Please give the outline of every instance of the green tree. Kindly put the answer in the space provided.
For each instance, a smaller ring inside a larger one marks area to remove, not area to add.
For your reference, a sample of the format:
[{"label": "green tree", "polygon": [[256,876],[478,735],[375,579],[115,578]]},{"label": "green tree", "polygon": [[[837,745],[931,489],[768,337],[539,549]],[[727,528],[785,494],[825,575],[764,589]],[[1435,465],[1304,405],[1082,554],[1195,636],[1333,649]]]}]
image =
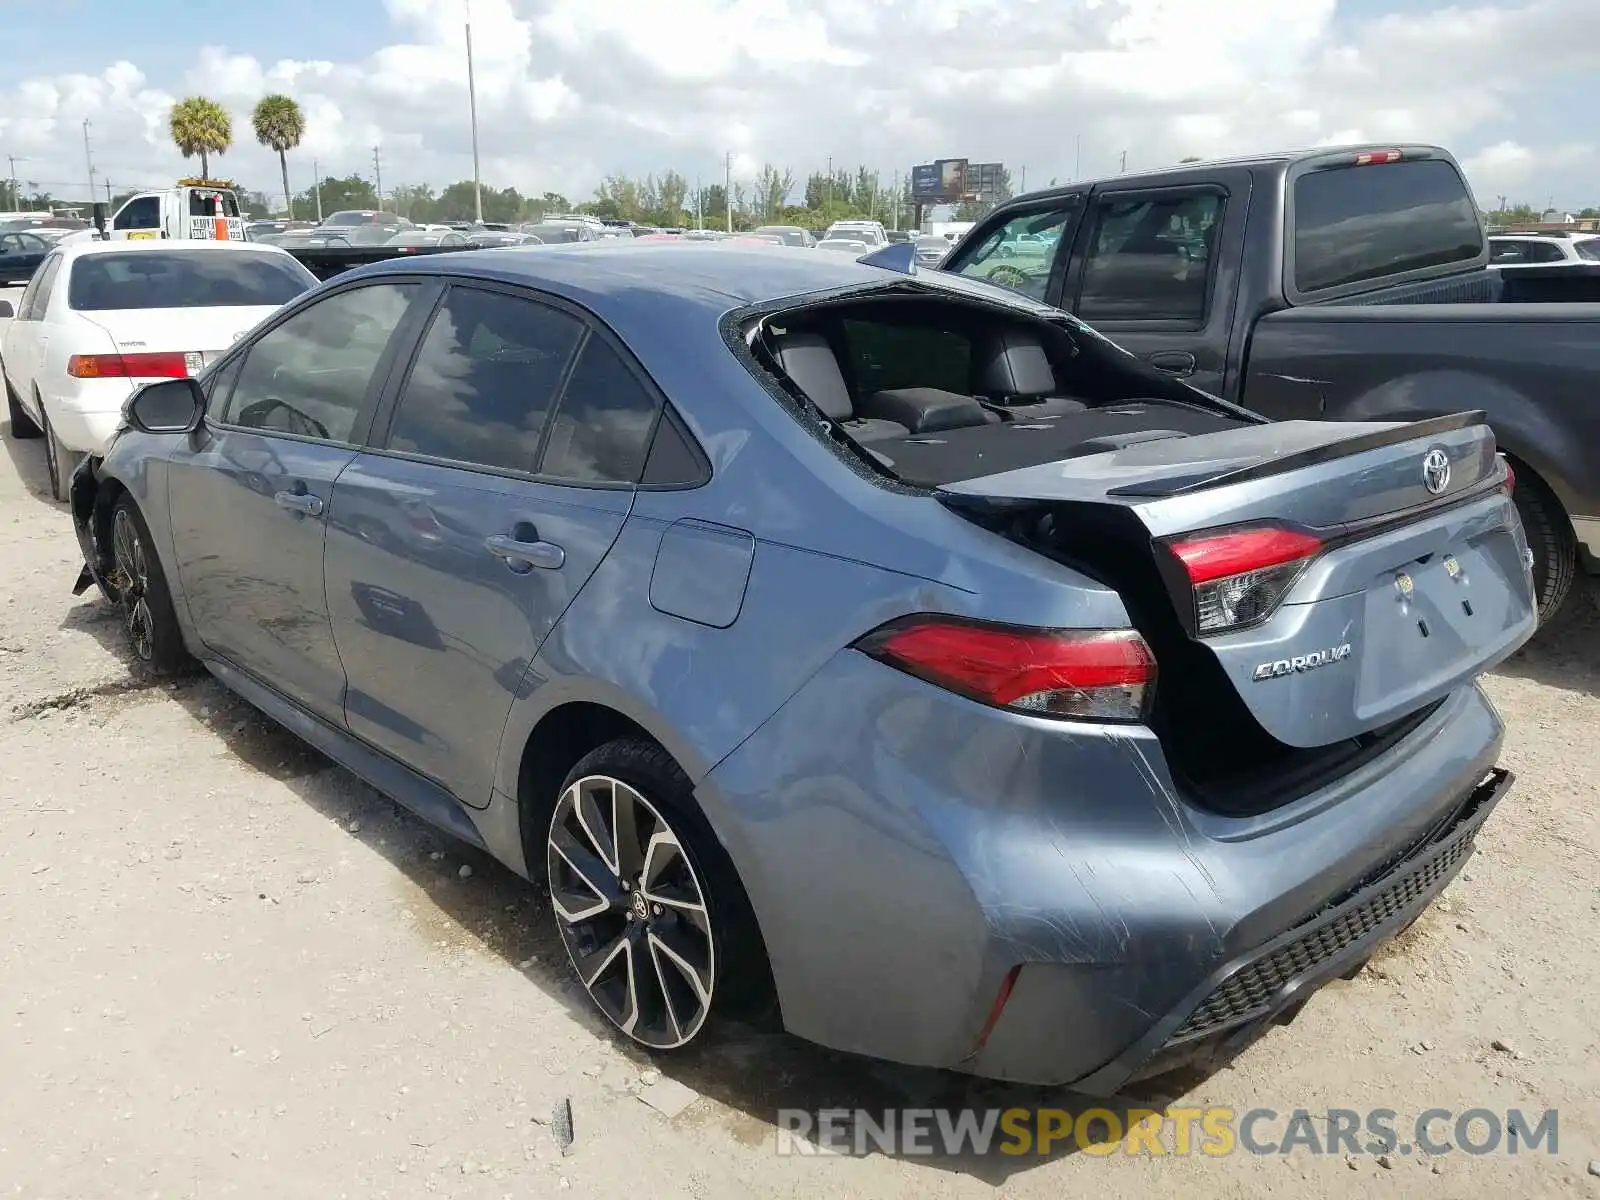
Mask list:
[{"label": "green tree", "polygon": [[252,124],[255,137],[260,144],[276,152],[279,156],[283,191],[289,218],[294,218],[292,193],[290,189],[286,153],[300,144],[305,132],[305,118],[299,104],[287,95],[275,93],[263,97],[252,111]]},{"label": "green tree", "polygon": [[653,222],[659,225],[674,227],[682,225],[685,220],[685,207],[690,186],[686,177],[672,170],[667,170],[657,184],[657,208],[650,216]]},{"label": "green tree", "polygon": [[185,158],[200,156],[202,177],[209,178],[209,156],[214,154],[220,157],[230,147],[232,140],[231,118],[226,109],[216,102],[201,96],[191,96],[175,104],[169,116],[169,130],[175,144]]},{"label": "green tree", "polygon": [[786,170],[780,173],[771,163],[764,165],[755,183],[755,197],[760,216],[767,221],[775,220],[787,202],[788,196],[794,190],[795,180],[792,171]]},{"label": "green tree", "polygon": [[[344,178],[329,177],[321,180],[320,189],[308,189],[301,194],[301,204],[312,211],[321,211],[324,215],[344,209],[369,210],[377,208],[377,198],[371,183],[357,175],[353,174]],[[320,209],[316,208],[319,191],[320,195]]]}]

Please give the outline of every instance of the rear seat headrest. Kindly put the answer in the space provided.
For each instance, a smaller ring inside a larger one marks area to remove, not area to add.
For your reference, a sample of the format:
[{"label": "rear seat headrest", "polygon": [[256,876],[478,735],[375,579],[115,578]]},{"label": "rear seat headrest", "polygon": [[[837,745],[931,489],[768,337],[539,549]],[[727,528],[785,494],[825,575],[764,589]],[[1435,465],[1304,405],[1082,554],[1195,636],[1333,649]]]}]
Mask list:
[{"label": "rear seat headrest", "polygon": [[981,394],[997,396],[1050,396],[1058,390],[1055,375],[1041,342],[1031,334],[1014,329],[1002,329],[985,336],[975,348],[976,379],[977,389]]},{"label": "rear seat headrest", "polygon": [[775,339],[774,352],[779,364],[797,387],[832,419],[843,421],[853,417],[853,404],[837,359],[826,338],[817,333],[795,332]]}]

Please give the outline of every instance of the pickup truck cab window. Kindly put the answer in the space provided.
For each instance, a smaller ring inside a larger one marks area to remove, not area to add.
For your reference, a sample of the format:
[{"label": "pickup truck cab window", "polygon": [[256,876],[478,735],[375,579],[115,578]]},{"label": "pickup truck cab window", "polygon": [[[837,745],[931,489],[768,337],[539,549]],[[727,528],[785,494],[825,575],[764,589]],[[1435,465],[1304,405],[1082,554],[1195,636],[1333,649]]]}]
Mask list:
[{"label": "pickup truck cab window", "polygon": [[1092,325],[1135,321],[1177,322],[1196,329],[1204,324],[1212,272],[1212,247],[1224,197],[1214,189],[1133,196],[1114,193],[1097,197],[1092,217],[1094,224],[1083,258],[1083,282],[1074,312]]},{"label": "pickup truck cab window", "polygon": [[120,209],[113,220],[113,228],[132,230],[158,229],[161,223],[159,197],[152,195],[134,197]]},{"label": "pickup truck cab window", "polygon": [[1299,293],[1308,294],[1398,275],[1414,270],[1470,262],[1483,254],[1484,238],[1475,204],[1454,165],[1442,158],[1361,165],[1345,165],[1309,171],[1293,181],[1293,282]]},{"label": "pickup truck cab window", "polygon": [[1038,300],[1046,300],[1052,274],[1070,244],[1082,202],[1080,196],[1067,196],[1048,208],[1023,213],[994,229],[970,251],[958,250],[950,269],[957,273],[1003,286]]}]

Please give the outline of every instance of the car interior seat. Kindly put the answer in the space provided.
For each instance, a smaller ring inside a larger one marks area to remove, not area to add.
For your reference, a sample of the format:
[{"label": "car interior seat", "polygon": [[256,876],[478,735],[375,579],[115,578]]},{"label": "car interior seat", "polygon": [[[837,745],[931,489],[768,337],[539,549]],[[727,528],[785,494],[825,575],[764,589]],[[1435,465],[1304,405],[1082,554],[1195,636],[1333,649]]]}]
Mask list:
[{"label": "car interior seat", "polygon": [[974,381],[976,393],[1019,420],[1084,411],[1088,407],[1080,401],[1060,396],[1054,370],[1042,343],[1030,333],[1012,328],[998,328],[982,338],[974,347]]}]

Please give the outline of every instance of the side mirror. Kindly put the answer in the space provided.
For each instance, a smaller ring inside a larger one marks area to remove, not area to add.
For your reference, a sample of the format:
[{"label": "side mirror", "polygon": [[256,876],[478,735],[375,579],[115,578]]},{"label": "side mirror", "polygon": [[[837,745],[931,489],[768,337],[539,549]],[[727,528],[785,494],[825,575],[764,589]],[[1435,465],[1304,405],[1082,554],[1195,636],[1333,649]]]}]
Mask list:
[{"label": "side mirror", "polygon": [[15,316],[15,309],[9,300],[0,300],[0,319],[13,319]]},{"label": "side mirror", "polygon": [[204,414],[205,397],[197,381],[192,378],[179,378],[146,384],[134,392],[125,403],[124,414],[130,425],[138,431],[151,434],[175,434],[192,432],[199,426]]},{"label": "side mirror", "polygon": [[97,202],[92,205],[92,221],[97,231],[103,237],[105,233],[109,214],[109,205],[103,202]]}]

